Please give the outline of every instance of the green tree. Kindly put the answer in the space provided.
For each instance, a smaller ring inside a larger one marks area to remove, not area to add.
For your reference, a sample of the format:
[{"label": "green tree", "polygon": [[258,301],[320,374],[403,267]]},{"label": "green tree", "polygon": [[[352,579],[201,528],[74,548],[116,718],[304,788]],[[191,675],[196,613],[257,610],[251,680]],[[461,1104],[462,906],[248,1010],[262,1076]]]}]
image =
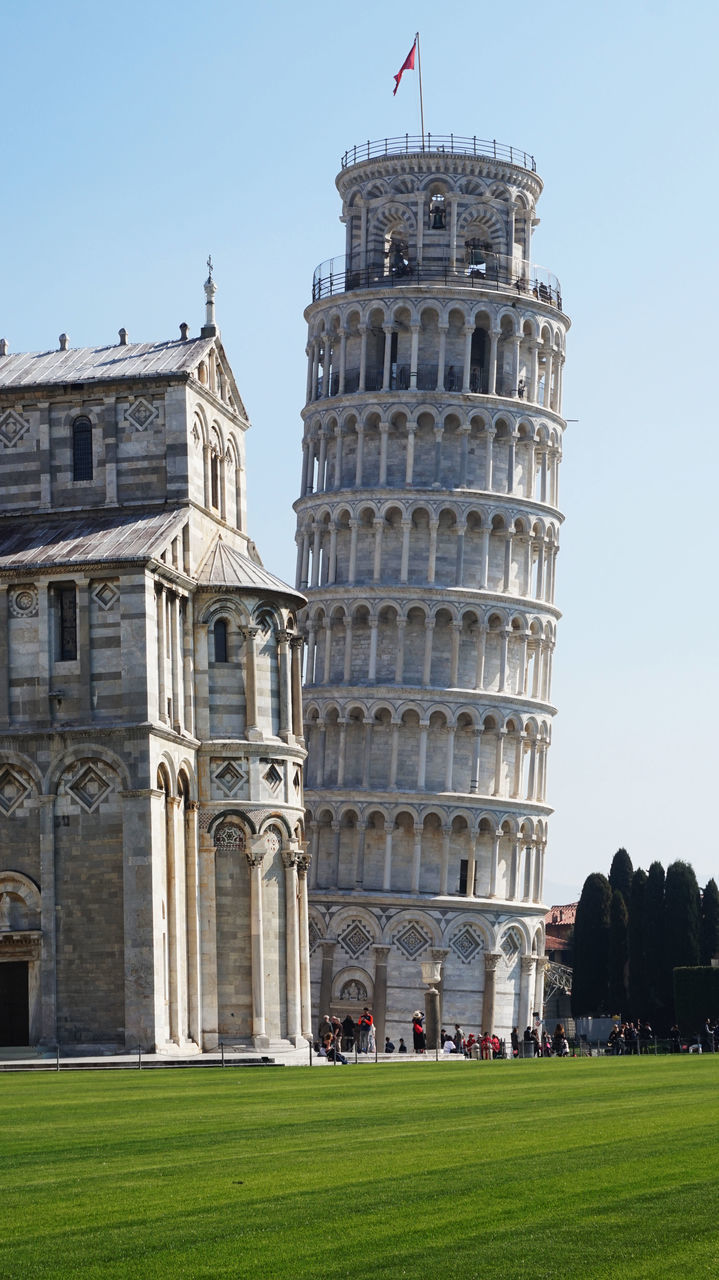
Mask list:
[{"label": "green tree", "polygon": [[611,897],[612,892],[607,878],[599,873],[592,873],[585,881],[577,908],[574,932],[574,950],[572,1008],[573,1016],[579,1016],[607,1013],[609,1000],[608,973]]},{"label": "green tree", "polygon": [[628,976],[628,936],[629,918],[623,894],[618,889],[613,891],[611,897],[608,966],[609,998],[612,1013],[626,1013],[628,998],[627,982]]},{"label": "green tree", "polygon": [[710,965],[712,958],[719,956],[719,890],[713,878],[708,881],[702,894],[700,928],[700,965]]},{"label": "green tree", "polygon": [[663,962],[664,940],[664,906],[665,874],[661,863],[654,861],[649,868],[644,897],[643,951],[647,998],[647,1007],[643,1010],[634,1010],[640,1016],[648,1017],[654,1028],[668,1029],[673,1019],[667,1016],[671,1009],[671,997],[667,1007],[667,996]]},{"label": "green tree", "polygon": [[699,944],[701,907],[699,890],[693,867],[682,861],[676,861],[667,868],[664,903],[664,1004],[674,1020],[674,993],[673,970],[678,967],[693,967],[699,964]]},{"label": "green tree", "polygon": [[615,854],[612,860],[609,875],[609,882],[614,892],[619,891],[623,896],[626,908],[630,910],[633,869],[631,860],[626,850],[622,846]]},{"label": "green tree", "polygon": [[649,1000],[646,970],[645,947],[645,922],[647,873],[639,867],[633,874],[629,912],[629,930],[628,934],[629,954],[629,1003],[632,1017],[647,1017],[649,1013]]}]

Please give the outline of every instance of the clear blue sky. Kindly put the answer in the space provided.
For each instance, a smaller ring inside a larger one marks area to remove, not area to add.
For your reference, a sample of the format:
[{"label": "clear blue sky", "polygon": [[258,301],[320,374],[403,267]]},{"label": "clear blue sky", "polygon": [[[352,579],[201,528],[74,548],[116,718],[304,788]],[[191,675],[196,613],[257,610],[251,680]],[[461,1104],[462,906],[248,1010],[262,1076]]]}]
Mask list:
[{"label": "clear blue sky", "polygon": [[572,318],[565,383],[566,438],[560,496],[567,517],[558,568],[558,601],[562,610],[553,692],[559,709],[549,767],[549,798],[553,805],[545,897],[565,901],[624,844],[637,866],[681,857],[693,862],[701,884],[719,872],[716,818],[709,802],[717,784],[717,638],[715,304],[717,285],[717,47],[719,7],[708,0],[538,5],[518,0],[511,6],[365,3],[361,6],[204,3],[13,3],[3,13],[3,230],[0,257],[0,331],[14,351],[52,348],[63,330],[75,345],[112,343],[123,325],[133,341],[175,336],[182,320],[199,330],[208,251],[216,263],[218,322],[254,427],[248,442],[250,527],[268,567],[292,581],[295,567],[293,501],[298,491],[306,332],[303,317],[315,264],[344,249],[334,180],[342,151],[357,141],[419,131],[415,72],[392,98],[393,79],[420,27],[427,129],[497,139],[533,152],[545,184],[533,257],[561,277],[565,307]]}]

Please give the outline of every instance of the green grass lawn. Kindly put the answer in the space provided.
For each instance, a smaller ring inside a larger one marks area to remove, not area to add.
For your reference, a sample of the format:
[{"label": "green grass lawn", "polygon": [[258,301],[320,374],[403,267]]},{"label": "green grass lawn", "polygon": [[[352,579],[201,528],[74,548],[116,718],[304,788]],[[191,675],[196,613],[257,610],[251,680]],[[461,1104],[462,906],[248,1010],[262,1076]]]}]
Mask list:
[{"label": "green grass lawn", "polygon": [[309,1068],[92,1072],[0,1077],[0,1275],[3,1279],[123,1277],[152,1280],[158,1277],[350,1277],[479,1278],[512,1277],[716,1277],[719,1273],[719,1192],[717,1134],[719,1055],[675,1058],[634,1058]]}]

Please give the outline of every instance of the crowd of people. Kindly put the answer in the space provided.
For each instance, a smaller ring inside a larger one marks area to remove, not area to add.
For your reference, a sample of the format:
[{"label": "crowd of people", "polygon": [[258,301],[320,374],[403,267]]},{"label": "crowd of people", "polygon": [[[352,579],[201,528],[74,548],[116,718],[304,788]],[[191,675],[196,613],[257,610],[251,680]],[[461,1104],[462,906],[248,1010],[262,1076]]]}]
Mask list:
[{"label": "crowd of people", "polygon": [[[517,1027],[512,1028],[509,1047],[493,1032],[466,1034],[457,1022],[452,1031],[442,1027],[440,1034],[440,1050],[445,1055],[454,1054],[486,1060],[504,1057],[568,1057],[570,1053],[569,1041],[563,1023],[557,1023],[553,1033],[536,1027],[526,1026],[521,1038]],[[342,1022],[336,1015],[324,1014],[320,1022],[314,1048],[316,1053],[332,1062],[346,1064],[346,1053],[355,1053],[375,1056],[378,1051],[387,1054],[408,1054],[408,1045],[401,1036],[396,1047],[388,1035],[381,1047],[377,1044],[374,1017],[366,1005],[357,1021],[348,1013]],[[655,1035],[648,1021],[640,1019],[616,1024],[608,1037],[607,1050],[612,1056],[647,1053]],[[704,1052],[719,1052],[719,1024],[708,1017],[695,1046],[684,1043],[678,1026],[672,1026],[669,1037],[671,1051],[676,1052],[700,1046]],[[412,1016],[412,1047],[415,1054],[425,1054],[427,1047],[423,1013],[416,1009]]]}]

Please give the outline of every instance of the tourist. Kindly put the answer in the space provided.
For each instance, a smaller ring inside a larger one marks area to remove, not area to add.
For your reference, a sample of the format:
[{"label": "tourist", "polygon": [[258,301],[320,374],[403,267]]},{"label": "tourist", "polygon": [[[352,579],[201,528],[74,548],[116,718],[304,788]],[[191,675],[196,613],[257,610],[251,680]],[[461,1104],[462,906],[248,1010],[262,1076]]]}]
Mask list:
[{"label": "tourist", "polygon": [[337,1043],[329,1032],[324,1039],[324,1055],[330,1061],[344,1065],[347,1065],[347,1060],[339,1050]]},{"label": "tourist", "polygon": [[423,1024],[423,1014],[419,1011],[415,1011],[413,1015],[413,1024],[412,1022],[414,1052],[421,1054],[425,1052],[426,1039]]},{"label": "tourist", "polygon": [[333,1035],[333,1026],[329,1014],[324,1014],[319,1024],[318,1031],[318,1039],[321,1045],[322,1044],[326,1035],[328,1034]]},{"label": "tourist", "polygon": [[517,1058],[519,1055],[519,1045],[518,1030],[516,1026],[512,1028],[511,1035],[511,1040],[512,1054],[513,1058]]},{"label": "tourist", "polygon": [[373,1029],[373,1017],[366,1005],[358,1021],[360,1041],[359,1048],[360,1052],[368,1053],[368,1044],[370,1029]]},{"label": "tourist", "polygon": [[562,1024],[558,1022],[555,1027],[555,1030],[553,1036],[553,1052],[559,1057],[562,1042],[565,1037],[565,1030]]},{"label": "tourist", "polygon": [[392,1054],[395,1050],[395,1046],[388,1036],[387,1036],[385,1040],[384,1052],[387,1054]]},{"label": "tourist", "polygon": [[342,1024],[337,1016],[333,1015],[331,1018],[332,1032],[334,1043],[337,1049],[341,1049],[342,1033]]},{"label": "tourist", "polygon": [[369,1054],[376,1054],[376,1034],[374,1022],[372,1020],[368,1029],[367,1044],[366,1052]]},{"label": "tourist", "polygon": [[342,1046],[344,1050],[349,1051],[353,1050],[356,1033],[356,1027],[352,1016],[348,1013],[342,1022],[343,1040]]},{"label": "tourist", "polygon": [[400,1038],[399,1043],[398,1050],[397,1050],[399,1054],[405,1054],[408,1052],[406,1044],[403,1038]]},{"label": "tourist", "polygon": [[460,1054],[464,1053],[464,1034],[462,1029],[459,1024],[455,1024],[455,1029],[453,1038],[456,1052]]},{"label": "tourist", "polygon": [[444,1032],[444,1038],[442,1042],[442,1049],[445,1054],[452,1054],[457,1052],[453,1038],[449,1034],[448,1032]]}]

